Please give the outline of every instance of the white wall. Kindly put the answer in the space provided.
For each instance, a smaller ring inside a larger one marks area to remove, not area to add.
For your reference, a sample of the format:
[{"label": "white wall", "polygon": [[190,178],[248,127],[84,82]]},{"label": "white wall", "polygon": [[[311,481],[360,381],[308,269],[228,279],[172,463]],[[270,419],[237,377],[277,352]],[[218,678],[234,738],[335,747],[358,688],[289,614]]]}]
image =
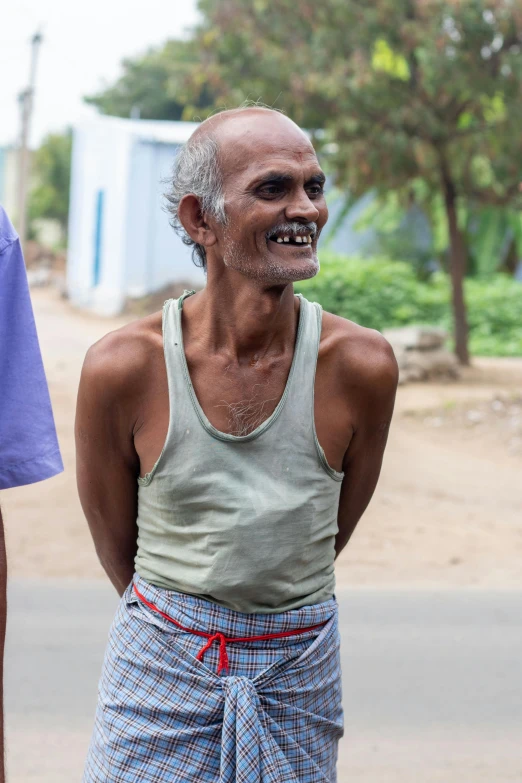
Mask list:
[{"label": "white wall", "polygon": [[[193,128],[181,123],[142,123],[114,118],[100,117],[74,130],[73,145],[67,283],[70,298],[75,305],[108,315],[119,313],[127,296],[143,296],[174,282],[200,285],[204,283],[204,274],[192,264],[190,251],[169,226],[169,218],[164,209],[163,193],[166,186],[161,181],[170,174],[175,153],[178,146],[174,138],[184,141]],[[96,209],[97,195],[100,191],[104,193],[101,236],[99,279],[95,280]]]},{"label": "white wall", "polygon": [[[116,125],[94,122],[74,130],[71,184],[67,285],[70,297],[74,304],[91,309],[102,314],[111,315],[120,312],[124,299],[124,280],[126,219],[130,137]],[[100,253],[100,273],[97,285],[95,278],[96,204],[99,191],[104,193]]]}]

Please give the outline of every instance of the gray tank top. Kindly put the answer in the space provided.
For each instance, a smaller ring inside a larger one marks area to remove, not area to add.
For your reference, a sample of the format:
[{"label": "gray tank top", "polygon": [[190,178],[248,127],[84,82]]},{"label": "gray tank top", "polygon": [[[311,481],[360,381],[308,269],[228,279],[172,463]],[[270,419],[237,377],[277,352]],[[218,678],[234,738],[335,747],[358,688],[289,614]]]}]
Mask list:
[{"label": "gray tank top", "polygon": [[247,613],[275,613],[325,601],[334,594],[334,545],[340,488],[343,475],[331,468],[317,439],[314,421],[314,382],[321,328],[321,308],[300,296],[300,312],[294,354],[284,393],[271,416],[248,435],[234,436],[218,431],[208,420],[197,400],[184,355],[181,314],[184,298],[194,292],[185,292],[180,299],[166,301],[163,312],[163,341],[169,388],[170,422],[162,453],[150,473],[138,479],[138,550],[135,563],[137,573],[153,585],[198,596],[234,610]]}]

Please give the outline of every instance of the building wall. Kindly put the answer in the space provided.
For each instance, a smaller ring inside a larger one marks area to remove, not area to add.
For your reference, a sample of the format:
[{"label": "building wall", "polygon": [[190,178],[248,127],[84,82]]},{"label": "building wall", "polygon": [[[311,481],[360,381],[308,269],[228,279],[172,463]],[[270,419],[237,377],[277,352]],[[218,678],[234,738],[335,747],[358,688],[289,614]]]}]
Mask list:
[{"label": "building wall", "polygon": [[146,140],[138,140],[132,145],[129,178],[129,191],[127,221],[126,278],[126,296],[138,297],[160,289],[173,282],[201,285],[205,282],[203,273],[193,265],[190,251],[171,228],[165,206],[164,192],[167,188],[175,155],[180,145]]},{"label": "building wall", "polygon": [[70,298],[76,305],[94,310],[102,314],[112,315],[120,312],[125,300],[125,260],[129,157],[131,138],[115,126],[94,123],[74,131],[71,180],[67,283]]},{"label": "building wall", "polygon": [[203,284],[204,274],[192,264],[190,251],[172,231],[164,206],[163,193],[166,186],[162,181],[169,176],[178,144],[168,138],[174,134],[184,138],[192,130],[181,123],[151,123],[101,117],[74,130],[72,160],[67,285],[70,298],[75,305],[108,315],[119,314],[127,297],[145,296],[172,283]]}]

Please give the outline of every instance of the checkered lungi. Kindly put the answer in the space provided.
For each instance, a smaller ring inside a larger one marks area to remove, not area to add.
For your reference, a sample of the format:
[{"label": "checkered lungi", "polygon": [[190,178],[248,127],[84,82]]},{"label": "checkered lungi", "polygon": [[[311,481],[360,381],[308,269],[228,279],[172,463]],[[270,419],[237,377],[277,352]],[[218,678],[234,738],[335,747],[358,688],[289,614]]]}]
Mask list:
[{"label": "checkered lungi", "polygon": [[277,614],[242,614],[195,597],[154,587],[135,575],[134,584],[146,599],[185,627],[232,637],[256,636],[297,630],[324,623],[319,629],[275,640],[227,644],[228,671],[218,676],[219,644],[212,644],[201,661],[196,658],[206,640],[178,628],[141,602],[130,585],[122,599],[110,633],[100,684],[95,726],[86,764],[84,783],[321,783],[336,783],[337,743],[343,732],[337,605],[335,600]]}]

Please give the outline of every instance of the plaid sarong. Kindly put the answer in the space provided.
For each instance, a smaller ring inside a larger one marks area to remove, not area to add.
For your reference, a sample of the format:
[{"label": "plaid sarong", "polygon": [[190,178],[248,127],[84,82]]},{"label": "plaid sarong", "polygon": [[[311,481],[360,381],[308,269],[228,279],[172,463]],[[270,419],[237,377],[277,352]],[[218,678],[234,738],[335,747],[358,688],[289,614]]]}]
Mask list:
[{"label": "plaid sarong", "polygon": [[179,629],[143,604],[129,586],[122,599],[110,633],[100,684],[95,726],[86,764],[84,783],[295,783],[336,783],[337,743],[343,732],[337,605],[335,599],[283,613],[263,615],[239,613],[195,597],[154,587],[135,575],[134,582],[146,599],[185,627],[232,638],[256,636],[292,631],[324,623],[321,628],[277,640],[227,643],[229,669],[218,677],[219,645],[211,645],[200,662],[196,657],[204,639]]}]

